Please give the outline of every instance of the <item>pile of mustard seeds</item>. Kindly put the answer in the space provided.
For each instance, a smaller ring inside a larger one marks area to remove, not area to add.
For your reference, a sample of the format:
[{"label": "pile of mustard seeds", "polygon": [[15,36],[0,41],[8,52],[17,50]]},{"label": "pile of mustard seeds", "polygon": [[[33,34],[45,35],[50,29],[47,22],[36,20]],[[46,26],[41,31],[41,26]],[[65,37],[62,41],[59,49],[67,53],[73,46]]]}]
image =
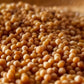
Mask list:
[{"label": "pile of mustard seeds", "polygon": [[35,5],[31,5],[27,3],[19,2],[18,3],[2,4],[0,4],[0,84],[84,84],[84,16],[77,12],[74,12],[66,8],[50,7],[39,7]]}]

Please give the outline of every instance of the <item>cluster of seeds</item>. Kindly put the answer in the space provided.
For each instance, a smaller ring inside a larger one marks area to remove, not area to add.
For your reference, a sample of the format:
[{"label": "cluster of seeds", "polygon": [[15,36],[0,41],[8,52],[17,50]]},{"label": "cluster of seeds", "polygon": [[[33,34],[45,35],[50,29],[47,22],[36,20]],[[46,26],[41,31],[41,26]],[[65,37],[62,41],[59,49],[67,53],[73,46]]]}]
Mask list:
[{"label": "cluster of seeds", "polygon": [[77,12],[73,12],[67,9],[68,8],[47,7],[38,7],[34,5],[32,6],[26,3],[20,2],[17,3],[3,4],[0,5],[0,84],[49,84],[84,84],[84,16],[80,14]]}]

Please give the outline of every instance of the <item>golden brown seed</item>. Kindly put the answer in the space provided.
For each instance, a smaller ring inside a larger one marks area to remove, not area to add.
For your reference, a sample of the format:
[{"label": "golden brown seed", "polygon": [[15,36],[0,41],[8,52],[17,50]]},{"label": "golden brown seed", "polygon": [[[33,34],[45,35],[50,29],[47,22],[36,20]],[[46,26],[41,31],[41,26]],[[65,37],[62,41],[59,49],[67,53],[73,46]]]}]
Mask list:
[{"label": "golden brown seed", "polygon": [[16,29],[16,33],[18,34],[22,32],[22,27],[21,29],[20,27]]},{"label": "golden brown seed", "polygon": [[43,51],[42,54],[43,55],[47,55],[49,53],[47,51]]},{"label": "golden brown seed", "polygon": [[43,58],[44,61],[47,61],[50,57],[50,55],[45,55]]},{"label": "golden brown seed", "polygon": [[62,81],[58,80],[54,83],[57,84],[61,84],[61,82]]},{"label": "golden brown seed", "polygon": [[8,79],[6,78],[2,78],[2,83],[8,83]]},{"label": "golden brown seed", "polygon": [[20,55],[14,55],[14,58],[15,60],[19,60],[20,59]]},{"label": "golden brown seed", "polygon": [[55,59],[51,58],[47,61],[51,64],[55,63],[54,62],[54,60]]},{"label": "golden brown seed", "polygon": [[75,57],[76,56],[75,53],[72,53],[68,56],[71,58]]},{"label": "golden brown seed", "polygon": [[41,79],[41,77],[40,76],[36,76],[35,79],[36,81],[40,81]]},{"label": "golden brown seed", "polygon": [[23,50],[28,50],[28,47],[26,46],[22,46],[22,50],[25,51]]},{"label": "golden brown seed", "polygon": [[46,75],[46,70],[41,70],[40,72],[40,76],[43,77],[44,77],[45,73]]},{"label": "golden brown seed", "polygon": [[58,74],[63,74],[67,71],[63,68],[59,68],[58,72],[60,73]]},{"label": "golden brown seed", "polygon": [[35,75],[40,75],[40,72],[38,70]]},{"label": "golden brown seed", "polygon": [[8,47],[3,45],[2,45],[1,47],[3,52],[6,52],[4,51],[8,49]]},{"label": "golden brown seed", "polygon": [[52,65],[48,62],[44,62],[43,65],[44,68],[48,68]]},{"label": "golden brown seed", "polygon": [[68,80],[63,80],[62,82],[63,84],[67,84],[68,82]]},{"label": "golden brown seed", "polygon": [[53,70],[52,68],[48,68],[47,71],[48,74],[50,74],[54,71]]},{"label": "golden brown seed", "polygon": [[35,74],[36,71],[38,71],[38,67],[33,67],[32,70]]},{"label": "golden brown seed", "polygon": [[16,44],[12,44],[14,45],[11,45],[11,49],[14,50],[12,49],[16,49]]},{"label": "golden brown seed", "polygon": [[78,57],[74,57],[73,60],[74,63],[76,63],[80,61],[80,58]]},{"label": "golden brown seed", "polygon": [[56,80],[57,78],[57,74],[56,73],[52,73],[51,76],[52,79]]},{"label": "golden brown seed", "polygon": [[12,38],[14,39],[11,39],[12,44],[16,44],[17,42],[16,38]]},{"label": "golden brown seed", "polygon": [[29,59],[30,56],[28,54],[24,54],[23,58],[24,60]]},{"label": "golden brown seed", "polygon": [[11,27],[10,26],[6,26],[6,31],[10,31],[11,29]]},{"label": "golden brown seed", "polygon": [[40,57],[38,60],[38,63],[43,63],[43,61]]},{"label": "golden brown seed", "polygon": [[14,73],[10,71],[7,73],[7,78],[10,79],[14,79]]},{"label": "golden brown seed", "polygon": [[23,69],[24,71],[28,71],[29,70],[28,66],[24,66]]},{"label": "golden brown seed", "polygon": [[22,84],[22,81],[19,79],[17,79],[16,82],[16,84]]},{"label": "golden brown seed", "polygon": [[51,39],[46,39],[43,43],[44,46],[47,46],[49,44],[50,40]]},{"label": "golden brown seed", "polygon": [[57,66],[60,68],[60,67],[64,67],[65,62],[62,60],[58,62]]},{"label": "golden brown seed", "polygon": [[66,80],[66,76],[64,75],[60,77],[60,80],[63,80],[61,81]]},{"label": "golden brown seed", "polygon": [[17,60],[13,62],[14,66],[17,66],[15,67],[20,66],[20,62]]},{"label": "golden brown seed", "polygon": [[81,83],[82,81],[82,77],[80,76],[76,76],[74,80],[78,83]]},{"label": "golden brown seed", "polygon": [[39,46],[37,47],[36,48],[36,52],[38,53],[42,53],[44,49],[44,46]]},{"label": "golden brown seed", "polygon": [[75,71],[74,70],[70,70],[69,73],[71,74],[75,74]]},{"label": "golden brown seed", "polygon": [[34,67],[34,63],[30,62],[29,61],[28,66],[29,68],[33,68]]},{"label": "golden brown seed", "polygon": [[49,74],[45,74],[44,76],[44,80],[49,81],[51,80],[51,76]]},{"label": "golden brown seed", "polygon": [[47,84],[49,83],[45,80],[42,80],[41,84]]},{"label": "golden brown seed", "polygon": [[3,67],[1,65],[0,68],[0,72],[3,71]]},{"label": "golden brown seed", "polygon": [[60,56],[54,56],[54,60],[57,62],[61,60]]},{"label": "golden brown seed", "polygon": [[61,42],[61,39],[56,39],[55,42],[58,46]]},{"label": "golden brown seed", "polygon": [[75,49],[71,49],[70,52],[71,53],[76,53],[76,50]]},{"label": "golden brown seed", "polygon": [[11,50],[7,49],[5,52],[6,55],[11,55],[12,54]]},{"label": "golden brown seed", "polygon": [[0,59],[0,64],[2,67],[6,65],[6,60],[4,59]]},{"label": "golden brown seed", "polygon": [[16,46],[18,47],[22,47],[22,46],[21,42],[17,42]]},{"label": "golden brown seed", "polygon": [[29,78],[27,74],[23,73],[21,76],[21,81],[24,83],[28,83],[29,82]]},{"label": "golden brown seed", "polygon": [[69,50],[69,48],[70,47],[66,46],[62,49],[65,50]]},{"label": "golden brown seed", "polygon": [[11,56],[7,56],[6,59],[6,61],[11,61],[12,59],[12,57]]},{"label": "golden brown seed", "polygon": [[79,68],[83,68],[84,66],[84,62],[83,61],[79,61],[77,64]]}]

